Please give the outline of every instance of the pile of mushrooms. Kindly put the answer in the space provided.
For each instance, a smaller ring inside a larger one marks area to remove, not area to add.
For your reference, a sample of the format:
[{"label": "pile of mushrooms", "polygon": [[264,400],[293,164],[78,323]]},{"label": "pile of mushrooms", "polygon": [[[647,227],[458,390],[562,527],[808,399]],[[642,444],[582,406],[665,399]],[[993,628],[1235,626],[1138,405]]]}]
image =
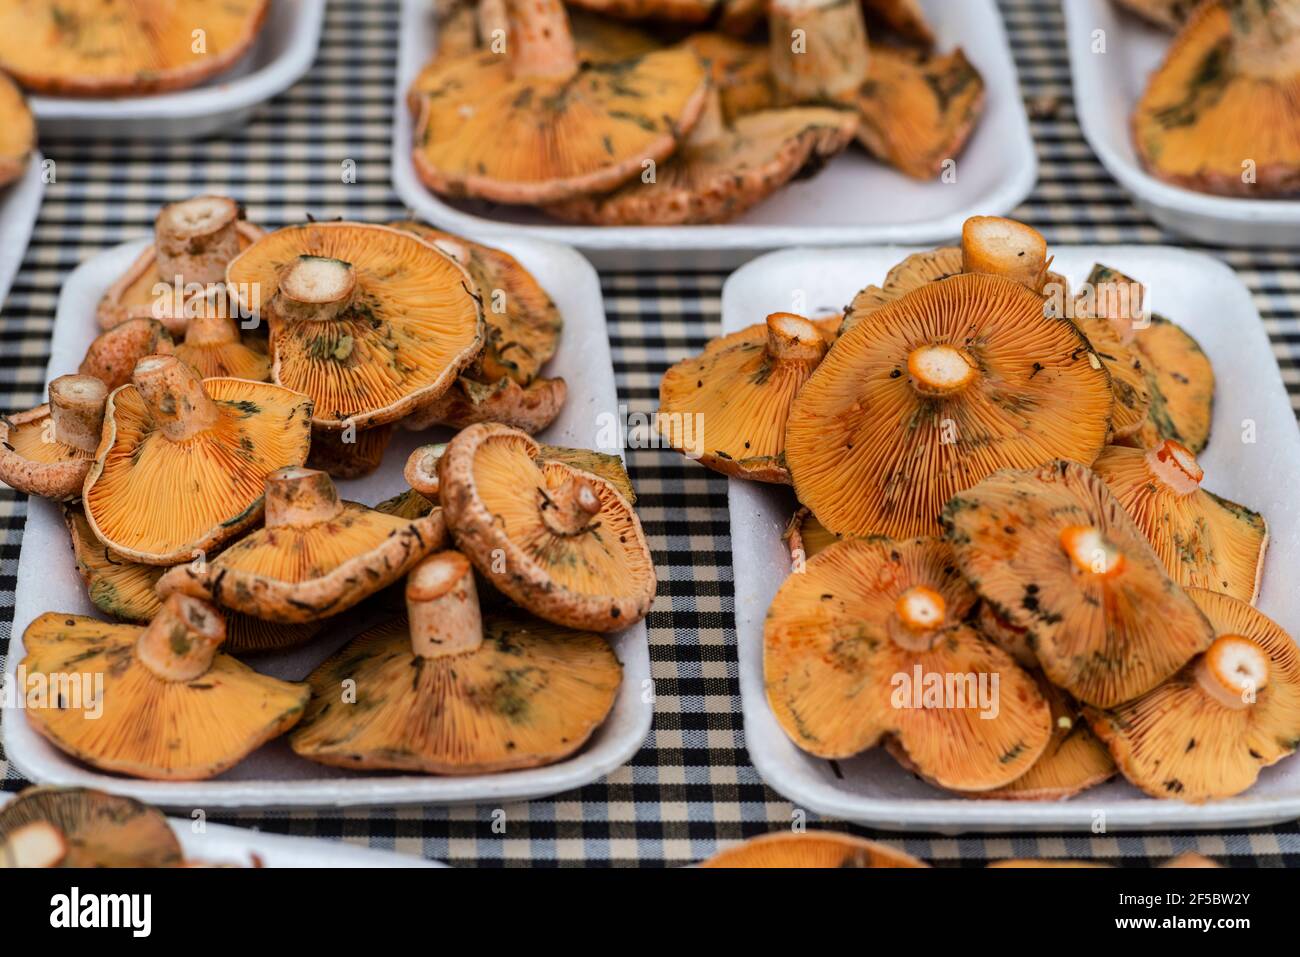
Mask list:
[{"label": "pile of mushrooms", "polygon": [[[944,55],[933,51],[934,37],[919,8],[908,0],[873,0],[863,5],[822,0],[778,0],[769,6],[738,0],[718,6],[714,0],[585,0],[568,13],[560,0],[483,0],[475,10],[452,4],[440,14],[439,48],[411,86],[407,99],[415,120],[413,163],[424,184],[444,197],[540,207],[555,219],[595,225],[678,225],[729,222],[793,181],[813,175],[855,140],[874,157],[913,178],[934,179],[960,153],[983,110],[982,77],[958,49]],[[628,17],[643,21],[633,28],[618,21]],[[717,31],[700,28],[715,19]],[[875,37],[868,45],[867,19]]]},{"label": "pile of mushrooms", "polygon": [[1147,794],[1193,802],[1228,797],[1249,787],[1260,771],[1300,746],[1300,651],[1280,627],[1255,609],[1268,541],[1265,517],[1212,491],[1216,481],[1196,461],[1209,438],[1215,379],[1208,359],[1184,329],[1147,311],[1145,288],[1111,267],[1098,265],[1073,296],[1036,230],[1012,220],[975,216],[964,226],[961,245],[912,254],[854,297],[842,316],[814,320],[786,313],[718,339],[669,369],[661,382],[658,429],[669,446],[730,477],[790,486],[798,502],[785,532],[793,571],[772,599],[763,633],[767,700],[780,726],[799,748],[822,759],[845,759],[880,745],[908,771],[939,788],[971,798],[1023,800],[1066,799],[1119,773]]},{"label": "pile of mushrooms", "polygon": [[[657,590],[653,560],[632,504],[636,497],[619,457],[540,443],[531,436],[553,423],[566,398],[565,382],[544,373],[558,346],[563,318],[536,278],[508,253],[418,224],[310,223],[266,233],[246,224],[240,206],[224,196],[203,196],[166,206],[156,219],[154,241],[99,303],[101,327],[77,373],[52,380],[46,405],[0,419],[0,479],[19,491],[60,502],[86,596],[107,620],[50,610],[27,626],[22,664],[29,675],[90,674],[103,694],[25,712],[34,729],[67,754],[105,772],[154,779],[202,779],[221,774],[268,741],[294,728],[290,745],[308,760],[360,769],[392,767],[447,775],[504,771],[563,760],[598,731],[621,688],[621,667],[606,637],[645,618]],[[397,426],[447,440],[419,447],[404,465],[407,490],[375,507],[345,499],[334,482],[378,469]],[[299,683],[263,675],[239,658],[281,652],[345,630],[360,635]]]}]

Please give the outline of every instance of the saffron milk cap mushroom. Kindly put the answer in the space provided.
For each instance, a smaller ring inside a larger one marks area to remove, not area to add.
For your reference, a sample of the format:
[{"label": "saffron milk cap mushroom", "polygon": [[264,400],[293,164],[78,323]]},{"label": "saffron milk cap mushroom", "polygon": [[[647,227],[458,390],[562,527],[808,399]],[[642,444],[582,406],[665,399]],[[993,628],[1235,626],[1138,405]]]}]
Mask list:
[{"label": "saffron milk cap mushroom", "polygon": [[0,167],[0,187],[17,180],[25,171],[36,142],[36,124],[21,90],[7,75],[0,73],[0,121]]},{"label": "saffron milk cap mushroom", "polygon": [[28,864],[21,858],[9,866],[114,867],[171,867],[181,864],[183,853],[177,838],[163,814],[156,809],[132,798],[79,787],[32,787],[23,791],[11,802],[0,809],[0,867],[4,867],[5,845],[13,847],[21,833],[55,835],[64,853],[44,864]]},{"label": "saffron milk cap mushroom", "polygon": [[228,377],[262,381],[269,381],[271,365],[264,340],[256,337],[243,338],[238,324],[234,318],[216,313],[206,313],[192,317],[187,324],[183,341],[173,349],[175,355],[205,378],[216,377]]},{"label": "saffron milk cap mushroom", "polygon": [[54,379],[49,386],[49,403],[14,416],[0,416],[0,479],[16,491],[58,500],[77,497],[89,471],[100,441],[108,390],[101,380],[87,375],[66,375]]},{"label": "saffron milk cap mushroom", "polygon": [[[290,739],[294,752],[312,761],[345,768],[401,770],[435,774],[480,774],[551,764],[577,751],[609,714],[621,683],[621,666],[604,638],[520,616],[482,616],[470,562],[458,552],[444,550],[425,559],[412,570],[406,585],[407,616],[363,633],[320,666],[308,679],[314,692],[305,721]],[[339,691],[345,682],[354,682],[356,703],[343,702]]]},{"label": "saffron milk cap mushroom", "polygon": [[887,845],[846,834],[818,830],[801,833],[771,833],[752,838],[721,851],[698,866],[708,868],[915,868],[928,866],[921,861]]},{"label": "saffron milk cap mushroom", "polygon": [[103,332],[93,340],[78,370],[80,374],[93,376],[101,380],[111,391],[131,381],[131,375],[137,362],[149,355],[175,354],[175,347],[172,337],[163,324],[157,320],[149,318],[137,318],[124,321]]}]

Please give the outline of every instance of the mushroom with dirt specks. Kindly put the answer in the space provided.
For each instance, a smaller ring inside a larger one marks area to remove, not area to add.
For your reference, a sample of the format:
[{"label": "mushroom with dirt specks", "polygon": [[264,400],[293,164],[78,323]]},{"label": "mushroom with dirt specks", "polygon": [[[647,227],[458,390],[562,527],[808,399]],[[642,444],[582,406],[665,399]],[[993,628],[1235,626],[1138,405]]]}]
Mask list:
[{"label": "mushroom with dirt specks", "polygon": [[87,375],[66,375],[54,379],[49,386],[49,403],[11,416],[0,416],[0,479],[18,492],[59,500],[76,498],[91,468],[101,437],[108,391],[102,380]]},{"label": "mushroom with dirt specks", "polygon": [[846,834],[821,830],[802,833],[773,833],[758,836],[722,850],[698,866],[707,868],[906,868],[919,868],[927,865],[912,856],[883,844]]},{"label": "mushroom with dirt specks", "polygon": [[11,802],[0,809],[0,868],[5,866],[5,848],[25,831],[32,836],[31,828],[41,828],[42,842],[48,844],[51,832],[62,845],[63,852],[57,859],[38,864],[19,860],[9,866],[112,867],[171,867],[181,864],[183,851],[174,833],[161,811],[132,798],[79,787],[32,787],[23,791]]}]

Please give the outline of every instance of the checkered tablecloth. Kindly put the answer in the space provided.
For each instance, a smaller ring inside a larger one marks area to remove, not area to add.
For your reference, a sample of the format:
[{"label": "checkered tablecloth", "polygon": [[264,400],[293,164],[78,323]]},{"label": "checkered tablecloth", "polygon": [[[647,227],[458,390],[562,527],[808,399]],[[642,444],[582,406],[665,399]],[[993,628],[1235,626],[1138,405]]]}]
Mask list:
[{"label": "checkered tablecloth", "polygon": [[[648,624],[657,701],[653,731],[634,760],[605,779],[554,798],[506,806],[505,833],[494,833],[492,807],[245,812],[211,819],[278,832],[343,840],[467,865],[664,865],[694,861],[737,839],[790,826],[794,807],[760,781],[746,754],[737,673],[726,481],[676,456],[650,450],[629,453],[641,517],[654,550],[661,588]],[[319,57],[307,78],[259,110],[249,126],[228,139],[179,144],[43,142],[42,149],[57,162],[58,181],[48,187],[38,224],[0,322],[0,409],[25,409],[39,402],[56,299],[63,279],[79,262],[109,246],[147,233],[159,204],[210,190],[243,199],[253,220],[270,228],[303,221],[306,216],[383,220],[405,212],[389,184],[390,129],[398,24],[396,0],[331,0]],[[1072,102],[1062,16],[1056,0],[1001,0],[1039,153],[1040,183],[1015,216],[1038,226],[1052,243],[1179,243],[1146,220],[1098,164],[1079,131]],[[721,274],[610,273],[601,276],[620,394],[635,412],[653,409],[659,377],[670,363],[701,348],[719,329]],[[939,836],[874,834],[932,862],[974,865],[1007,856],[1093,857],[1139,863],[1194,849],[1235,866],[1300,864],[1300,832],[1294,821],[1274,828],[1216,834]],[[1248,251],[1219,252],[1253,291],[1294,403],[1300,398],[1300,252]],[[7,645],[26,501],[0,489],[0,654]],[[25,786],[0,756],[0,788],[11,792]],[[351,158],[358,168],[356,184],[340,183],[340,164]]]}]

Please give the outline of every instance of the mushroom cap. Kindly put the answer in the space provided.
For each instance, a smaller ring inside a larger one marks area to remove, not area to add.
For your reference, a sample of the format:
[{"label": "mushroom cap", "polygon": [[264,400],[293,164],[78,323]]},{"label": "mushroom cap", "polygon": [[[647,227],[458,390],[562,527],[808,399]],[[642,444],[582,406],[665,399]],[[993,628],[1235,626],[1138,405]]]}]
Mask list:
[{"label": "mushroom cap", "polygon": [[1139,529],[1101,479],[1083,465],[1057,461],[1030,471],[1003,470],[951,498],[942,515],[946,535],[969,582],[1005,621],[1029,631],[1028,640],[1049,679],[1085,703],[1106,707],[1136,697],[1171,675],[1212,642],[1212,629],[1196,606],[1169,576]]},{"label": "mushroom cap", "polygon": [[541,458],[562,463],[576,469],[594,474],[611,483],[629,504],[636,504],[637,498],[634,487],[620,456],[586,449],[541,444]]},{"label": "mushroom cap", "polygon": [[1088,714],[1095,733],[1108,746],[1121,772],[1131,783],[1152,796],[1198,803],[1239,794],[1254,783],[1260,771],[1292,753],[1300,742],[1300,655],[1292,638],[1273,621],[1245,603],[1225,595],[1194,588],[1187,592],[1209,619],[1217,636],[1235,636],[1251,643],[1267,657],[1267,682],[1255,693],[1254,702],[1243,707],[1226,707],[1203,689],[1195,675],[1198,660],[1143,695],[1107,711],[1092,709]]},{"label": "mushroom cap", "polygon": [[80,868],[103,867],[172,867],[182,863],[183,851],[164,815],[157,809],[131,798],[85,788],[31,787],[21,792],[16,799],[0,809],[0,846],[20,828],[37,822],[50,824],[66,841],[66,854],[57,866]]},{"label": "mushroom cap", "polygon": [[[182,305],[178,308],[175,303],[174,276],[162,277],[159,266],[157,243],[151,243],[139,255],[128,270],[107,290],[97,307],[96,316],[101,327],[108,331],[131,319],[153,319],[162,323],[170,334],[179,337],[183,334],[190,317],[201,308],[195,298],[182,288]],[[265,235],[265,230],[241,218],[235,225],[239,248],[243,251]],[[237,311],[227,299],[215,299],[209,311],[221,316],[223,305],[227,316],[237,316]],[[167,290],[160,295],[158,290],[163,287]]]},{"label": "mushroom cap", "polygon": [[632,24],[612,19],[599,13],[591,12],[574,5],[566,5],[573,39],[577,54],[582,62],[595,64],[623,62],[663,48],[665,44],[653,34]]},{"label": "mushroom cap", "polygon": [[862,0],[865,15],[870,26],[880,26],[893,33],[899,38],[927,49],[934,45],[935,37],[924,12],[916,0]]},{"label": "mushroom cap", "polygon": [[440,508],[436,501],[431,501],[415,489],[407,489],[406,491],[383,501],[374,506],[375,511],[407,520],[412,520],[427,516],[434,508]]},{"label": "mushroom cap", "polygon": [[[202,391],[217,409],[214,424],[182,441],[173,441],[163,432],[136,384],[126,384],[109,395],[105,409],[103,441],[86,477],[83,494],[87,518],[97,537],[116,552],[146,564],[166,565],[186,561],[233,538],[256,521],[262,512],[264,479],[277,469],[306,461],[310,439],[311,403],[307,396],[276,385],[231,378],[202,379]],[[160,503],[159,494],[175,492],[176,500]]]},{"label": "mushroom cap", "polygon": [[174,347],[174,354],[205,378],[222,377],[246,379],[254,381],[270,381],[271,363],[265,339],[259,336],[241,336],[239,325],[233,317],[205,319],[192,319],[187,327],[183,341]]},{"label": "mushroom cap", "polygon": [[[517,615],[487,615],[483,622],[483,643],[474,651],[441,658],[419,658],[413,653],[408,619],[400,618],[363,633],[322,664],[308,678],[313,693],[304,721],[289,740],[296,754],[321,764],[358,769],[387,769],[446,775],[487,773],[552,764],[577,751],[609,714],[621,684],[621,666],[604,638]],[[343,681],[355,681],[355,704],[339,703]]]},{"label": "mushroom cap", "polygon": [[984,108],[985,94],[982,77],[960,48],[943,55],[876,45],[871,47],[867,79],[853,101],[861,117],[858,139],[869,152],[909,176],[919,179],[933,179],[941,174],[944,162],[959,156]]},{"label": "mushroom cap", "polygon": [[[1011,280],[994,276],[961,274],[924,285],[844,331],[793,402],[786,428],[786,457],[798,497],[832,533],[903,536],[936,532],[942,506],[952,495],[1002,468],[1031,468],[1057,456],[1090,464],[1105,445],[1113,399],[1109,375],[1071,322],[1044,314],[1042,297]],[[930,387],[960,369],[967,378],[945,394]],[[912,359],[943,359],[940,368],[912,368]]]},{"label": "mushroom cap", "polygon": [[712,84],[719,92],[724,119],[731,121],[742,115],[771,108],[776,105],[776,97],[766,45],[749,43],[718,32],[705,31],[691,34],[683,40],[683,45],[693,50],[708,68]]},{"label": "mushroom cap", "polygon": [[1263,516],[1200,487],[1201,470],[1190,450],[1169,439],[1148,451],[1115,446],[1107,447],[1092,467],[1105,482],[1151,544],[1168,572],[1179,584],[1222,592],[1252,605],[1258,596],[1269,535]]},{"label": "mushroom cap", "polygon": [[[33,409],[10,416],[0,416],[0,480],[17,491],[57,500],[77,497],[91,467],[107,390],[100,380],[83,374],[57,377],[49,386],[51,402]],[[63,416],[70,417],[76,432],[66,431],[56,406],[62,396],[69,409]]]},{"label": "mushroom cap", "polygon": [[1075,322],[1105,366],[1110,376],[1114,399],[1112,418],[1112,437],[1123,438],[1139,433],[1147,423],[1152,403],[1149,376],[1136,343],[1124,341],[1109,319],[1076,314]]},{"label": "mushroom cap", "polygon": [[547,428],[559,415],[567,395],[567,384],[563,378],[537,378],[524,387],[510,377],[503,376],[494,383],[485,383],[463,376],[458,378],[449,390],[404,420],[404,427],[417,431],[440,425],[461,429],[480,422],[497,422],[533,434]]},{"label": "mushroom cap", "polygon": [[174,354],[176,350],[171,335],[162,323],[153,318],[133,318],[120,322],[102,333],[94,339],[78,369],[80,374],[93,376],[103,381],[110,391],[130,382],[135,365],[141,359],[150,355]]},{"label": "mushroom cap", "polygon": [[1159,315],[1151,315],[1150,325],[1136,331],[1133,341],[1148,373],[1147,387],[1150,394],[1150,405],[1147,420],[1132,438],[1143,446],[1150,447],[1165,439],[1175,439],[1195,453],[1203,451],[1208,442],[1212,425],[1215,379],[1210,361],[1194,338],[1175,323]]},{"label": "mushroom cap", "polygon": [[[48,94],[105,97],[160,92],[191,87],[233,65],[247,51],[263,25],[270,0],[225,0],[217,5],[206,0],[171,0],[164,4],[125,0],[65,0],[59,3],[9,3],[0,8],[0,68],[13,75],[26,89]],[[195,50],[195,30],[202,30],[204,44],[200,52]]]},{"label": "mushroom cap", "polygon": [[469,275],[482,302],[486,327],[483,351],[472,367],[473,377],[483,382],[496,382],[504,376],[526,387],[540,372],[542,366],[554,356],[563,326],[563,320],[554,302],[533,275],[512,256],[503,250],[477,243],[418,222],[398,221],[388,225],[411,233],[432,244],[461,264]]},{"label": "mushroom cap", "polygon": [[695,53],[682,46],[647,53],[629,60],[582,64],[573,76],[513,76],[510,59],[491,52],[433,63],[425,77],[414,134],[413,162],[424,184],[441,195],[478,197],[504,203],[555,203],[589,193],[612,190],[643,171],[646,161],[663,162],[699,117],[708,85],[707,73]]},{"label": "mushroom cap", "polygon": [[868,285],[856,295],[847,310],[841,332],[862,319],[919,287],[963,272],[963,256],[961,246],[949,246],[911,254],[891,268],[881,286]]},{"label": "mushroom cap", "polygon": [[0,73],[0,186],[7,185],[20,177],[26,169],[30,157],[36,143],[36,128],[35,121],[21,90],[7,75]]},{"label": "mushroom cap", "polygon": [[858,122],[850,111],[811,106],[757,111],[736,117],[715,136],[701,140],[693,133],[673,155],[659,165],[652,183],[635,177],[611,193],[583,196],[546,207],[548,213],[563,220],[602,225],[680,225],[713,224],[734,220],[793,180],[811,177],[851,142]]},{"label": "mushroom cap", "polygon": [[395,428],[393,424],[355,431],[355,435],[323,429],[314,429],[307,464],[310,468],[322,470],[336,478],[349,479],[358,478],[373,473],[382,463],[383,457],[391,441]]},{"label": "mushroom cap", "polygon": [[[264,237],[231,262],[226,276],[233,290],[258,289],[271,330],[272,376],[276,383],[305,392],[315,403],[314,425],[328,429],[367,428],[392,422],[445,392],[483,347],[483,314],[467,272],[448,255],[406,232],[382,226],[330,221],[284,228]],[[275,306],[283,272],[305,259],[334,260],[348,265],[356,283],[349,304],[333,318],[289,319]]]},{"label": "mushroom cap", "polygon": [[698,459],[706,467],[731,476],[788,485],[791,480],[784,459],[788,415],[795,398],[827,351],[824,339],[810,320],[788,313],[773,313],[767,321],[710,341],[701,355],[684,359],[667,370],[660,385],[656,427],[674,449]]},{"label": "mushroom cap", "polygon": [[1153,24],[1172,31],[1176,30],[1184,24],[1190,14],[1202,0],[1114,0],[1121,6]]},{"label": "mushroom cap", "polygon": [[906,853],[880,843],[841,833],[819,830],[800,833],[773,833],[761,835],[725,849],[698,865],[707,868],[916,868],[928,866]]},{"label": "mushroom cap", "polygon": [[208,562],[180,565],[166,573],[157,585],[160,596],[180,592],[260,619],[287,624],[317,621],[340,613],[403,577],[419,560],[442,546],[446,533],[441,514],[437,511],[409,521],[351,502],[340,501],[327,473],[305,468],[287,468],[270,476],[266,488],[268,509],[297,509],[299,514],[285,520],[269,511],[266,527],[248,534]]},{"label": "mushroom cap", "polygon": [[[769,608],[764,630],[764,674],[768,701],[781,727],[799,748],[823,758],[846,758],[867,750],[892,733],[911,761],[928,778],[949,789],[981,791],[1005,786],[1028,770],[1047,745],[1051,734],[1050,710],[1032,678],[1005,653],[962,623],[976,599],[942,540],[918,539],[903,542],[846,540],[830,546],[785,580]],[[924,681],[931,675],[956,676],[953,698],[935,706],[912,706],[913,692],[900,689],[900,679],[912,682],[918,673]],[[966,698],[967,678],[996,674],[998,709],[993,717],[983,717],[979,701]],[[928,627],[902,635],[905,602],[917,593],[926,596],[936,614]]]},{"label": "mushroom cap", "polygon": [[[1300,18],[1294,4],[1279,3],[1271,25],[1246,23],[1272,15],[1246,12],[1244,3],[1204,3],[1193,12],[1172,43],[1161,66],[1153,72],[1131,119],[1136,150],[1144,166],[1156,177],[1184,188],[1225,195],[1262,198],[1300,193]],[[1261,45],[1256,36],[1273,30],[1275,39]],[[1253,162],[1253,177],[1246,176],[1245,160]],[[1264,12],[1274,5],[1256,4]]]},{"label": "mushroom cap", "polygon": [[103,712],[90,721],[88,702],[71,697],[58,707],[28,708],[25,715],[39,733],[63,751],[99,769],[134,777],[163,780],[201,780],[220,774],[298,721],[308,698],[308,687],[263,676],[225,654],[217,654],[205,674],[188,681],[164,680],[140,660],[136,646],[143,629],[135,625],[109,624],[84,616],[50,612],[35,618],[22,637],[27,654],[22,663],[29,675],[45,674],[50,682],[69,674],[103,676],[103,695],[93,704]]},{"label": "mushroom cap", "polygon": [[618,631],[638,622],[649,612],[657,588],[653,560],[637,515],[615,485],[600,476],[543,457],[541,447],[525,433],[496,424],[479,424],[461,431],[449,444],[439,463],[440,495],[447,524],[458,546],[495,588],[537,616],[567,627],[604,632]]}]

